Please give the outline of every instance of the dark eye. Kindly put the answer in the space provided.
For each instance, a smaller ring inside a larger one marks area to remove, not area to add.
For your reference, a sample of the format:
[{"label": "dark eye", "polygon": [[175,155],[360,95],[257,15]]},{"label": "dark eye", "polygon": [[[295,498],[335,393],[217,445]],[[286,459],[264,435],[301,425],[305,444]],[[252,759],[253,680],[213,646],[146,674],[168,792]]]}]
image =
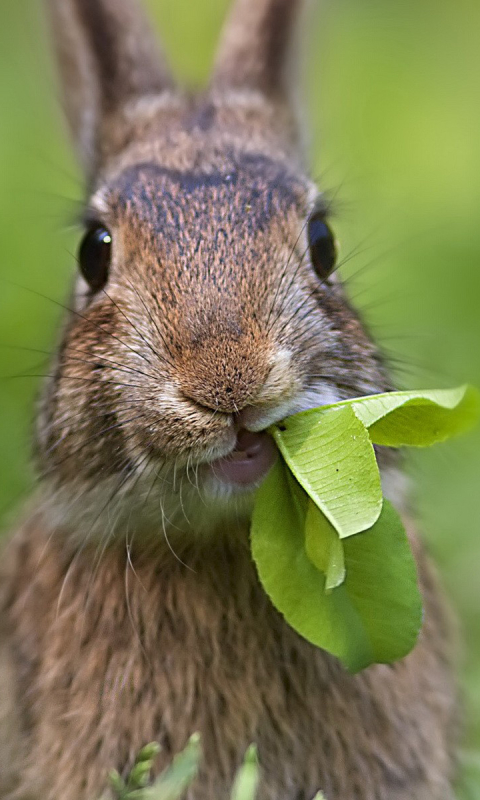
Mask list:
[{"label": "dark eye", "polygon": [[83,276],[93,291],[97,291],[103,288],[107,282],[111,258],[112,237],[108,230],[99,225],[90,228],[85,235],[80,245],[78,259],[81,272]]},{"label": "dark eye", "polygon": [[316,273],[321,280],[325,280],[332,272],[335,266],[337,254],[335,240],[331,230],[326,222],[322,213],[315,211],[309,219],[307,232],[310,251],[311,261]]}]

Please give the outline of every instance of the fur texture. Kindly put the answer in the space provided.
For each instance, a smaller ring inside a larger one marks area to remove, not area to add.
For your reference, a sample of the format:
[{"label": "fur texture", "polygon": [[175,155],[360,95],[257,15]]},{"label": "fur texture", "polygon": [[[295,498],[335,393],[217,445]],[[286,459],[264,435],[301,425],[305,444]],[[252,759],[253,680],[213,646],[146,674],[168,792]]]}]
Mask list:
[{"label": "fur texture", "polygon": [[[84,222],[105,227],[112,237],[112,259],[105,289],[94,291],[78,277],[57,357],[39,409],[36,443],[40,488],[30,513],[3,555],[0,736],[0,797],[24,800],[95,800],[105,788],[108,769],[128,770],[138,749],[152,738],[162,742],[164,761],[182,748],[191,732],[200,731],[206,756],[189,800],[225,800],[246,746],[256,740],[264,773],[258,800],[309,800],[321,788],[329,800],[450,800],[456,708],[448,624],[431,570],[412,533],[425,600],[425,625],[416,651],[394,667],[377,666],[351,678],[338,663],[297,636],[276,613],[258,583],[248,548],[248,526],[255,488],[236,490],[214,479],[208,463],[233,451],[239,428],[257,432],[295,411],[344,398],[392,388],[378,353],[335,276],[320,281],[311,264],[306,228],[313,207],[328,215],[328,205],[302,168],[301,137],[288,67],[303,4],[300,0],[237,0],[227,21],[209,90],[193,98],[176,89],[134,0],[48,0],[63,81],[67,116],[89,188]],[[378,452],[391,495],[403,505],[403,484],[394,453]]]},{"label": "fur texture", "polygon": [[20,798],[91,800],[100,796],[109,767],[131,767],[135,754],[146,741],[159,740],[164,748],[160,767],[184,746],[192,731],[201,731],[205,757],[201,773],[188,800],[227,800],[233,776],[250,741],[257,741],[264,774],[258,800],[311,800],[320,788],[330,800],[452,800],[450,747],[455,737],[447,631],[438,602],[437,588],[423,557],[419,555],[426,614],[422,637],[413,654],[393,667],[375,666],[352,678],[338,663],[297,636],[272,607],[258,583],[247,547],[247,531],[231,526],[203,547],[176,547],[186,567],[164,547],[134,548],[129,562],[123,548],[111,548],[101,558],[91,545],[80,551],[67,548],[61,530],[47,538],[43,519],[36,517],[25,528],[12,547],[8,598],[9,644],[16,666],[15,685],[10,686],[22,711],[22,734],[29,754],[22,766]]}]

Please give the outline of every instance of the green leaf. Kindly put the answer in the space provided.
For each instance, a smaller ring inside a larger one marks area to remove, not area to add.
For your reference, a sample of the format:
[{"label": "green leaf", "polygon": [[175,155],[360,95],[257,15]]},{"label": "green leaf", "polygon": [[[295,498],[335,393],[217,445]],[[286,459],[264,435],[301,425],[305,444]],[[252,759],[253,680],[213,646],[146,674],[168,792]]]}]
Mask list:
[{"label": "green leaf", "polygon": [[136,763],[149,763],[152,767],[156,756],[161,752],[161,745],[157,742],[151,742],[143,747],[140,751],[136,759]]},{"label": "green leaf", "polygon": [[328,592],[343,583],[345,579],[345,562],[342,542],[335,529],[314,503],[310,499],[307,510],[305,525],[305,549],[310,560],[326,577],[326,585],[325,590]]},{"label": "green leaf", "polygon": [[418,586],[416,565],[401,518],[390,502],[385,500],[381,516],[376,524],[369,530],[344,542],[346,571],[345,589],[360,616],[373,651],[375,662],[390,663],[405,656],[413,649],[420,631],[422,620],[422,599]]},{"label": "green leaf", "polygon": [[116,769],[112,769],[109,774],[109,783],[112,789],[118,797],[122,797],[125,793],[127,788],[125,783],[123,779]]},{"label": "green leaf", "polygon": [[[180,800],[196,776],[201,754],[199,734],[194,734],[190,739],[185,749],[175,757],[172,764],[166,768],[152,787],[135,786],[136,782],[134,772],[139,765],[146,765],[153,766],[153,762],[161,747],[156,743],[149,744],[142,749],[136,758],[135,765],[127,780],[129,788],[115,769],[110,772],[110,786],[118,800]],[[251,744],[246,753],[243,764],[237,773],[232,790],[231,800],[255,800],[260,777],[256,746]],[[141,770],[139,775],[142,785],[144,780],[144,774]],[[100,800],[107,800],[106,794]]]},{"label": "green leaf", "polygon": [[349,406],[321,408],[295,415],[285,420],[281,427],[273,426],[272,433],[285,460],[295,477],[342,538],[353,535],[372,526],[379,516],[382,508],[382,496],[380,478],[374,451],[367,430]]},{"label": "green leaf", "polygon": [[377,444],[397,447],[402,446],[426,447],[459,434],[473,427],[480,417],[480,396],[477,390],[464,386],[456,389],[408,392],[397,392],[357,399],[350,403],[356,415],[369,430],[370,438]]},{"label": "green leaf", "polygon": [[251,745],[248,749],[242,766],[236,776],[232,791],[231,800],[254,800],[255,798],[259,782],[259,769],[256,746]]},{"label": "green leaf", "polygon": [[325,576],[312,564],[306,553],[304,541],[304,531],[307,500],[304,513],[293,499],[290,489],[287,467],[279,460],[258,490],[252,518],[251,537],[252,554],[257,567],[260,580],[275,607],[283,614],[287,622],[299,633],[309,641],[341,658],[353,670],[360,669],[371,662],[372,654],[364,636],[359,616],[340,587],[327,596]]},{"label": "green leaf", "polygon": [[160,751],[160,745],[156,742],[152,742],[142,748],[137,757],[134,765],[128,777],[126,783],[116,770],[111,771],[109,777],[109,782],[117,800],[143,800],[144,796],[144,790],[150,780],[150,776],[154,763],[156,757]]},{"label": "green leaf", "polygon": [[296,414],[270,429],[285,461],[278,464],[258,491],[252,522],[252,552],[261,581],[274,604],[297,631],[313,643],[337,656],[353,671],[375,662],[391,662],[406,655],[414,646],[421,624],[421,599],[417,584],[416,567],[400,517],[389,503],[383,502],[378,468],[372,443],[390,446],[426,446],[448,438],[471,427],[480,418],[480,394],[472,388],[462,387],[453,390],[394,392],[349,400]]},{"label": "green leaf", "polygon": [[139,763],[135,765],[130,774],[129,781],[129,789],[137,789],[146,787],[150,781],[150,775],[151,769],[149,765],[145,763]]},{"label": "green leaf", "polygon": [[197,774],[201,754],[200,739],[199,734],[193,734],[184,750],[175,757],[172,763],[160,776],[152,787],[144,788],[138,797],[142,800],[178,800],[193,781]]},{"label": "green leaf", "polygon": [[369,531],[347,538],[343,543],[345,553],[346,581],[326,595],[326,577],[314,565],[306,554],[304,534],[308,502],[302,503],[292,497],[291,483],[285,465],[279,462],[259,489],[252,522],[252,552],[261,582],[273,603],[293,628],[311,642],[336,656],[354,673],[374,662],[391,662],[406,655],[414,646],[421,625],[421,600],[416,581],[416,568],[400,518],[390,504],[385,503],[379,520]]}]

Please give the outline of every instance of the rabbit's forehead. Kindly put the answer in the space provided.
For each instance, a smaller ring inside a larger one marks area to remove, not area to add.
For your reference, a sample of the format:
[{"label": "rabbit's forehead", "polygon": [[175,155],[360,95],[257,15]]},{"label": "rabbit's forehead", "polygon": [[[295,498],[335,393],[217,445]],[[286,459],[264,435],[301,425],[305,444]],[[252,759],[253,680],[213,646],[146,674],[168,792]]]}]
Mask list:
[{"label": "rabbit's forehead", "polygon": [[[272,222],[293,214],[301,218],[307,213],[311,194],[310,186],[290,171],[287,166],[260,154],[243,154],[234,158],[230,156],[210,169],[190,167],[183,170],[155,163],[139,163],[124,170],[109,187],[106,199],[115,217],[129,221],[133,219],[143,224],[160,237],[172,236],[177,239],[183,234],[193,236],[220,231],[253,236],[259,231],[267,229]],[[208,222],[208,228],[202,227],[202,222]]]}]

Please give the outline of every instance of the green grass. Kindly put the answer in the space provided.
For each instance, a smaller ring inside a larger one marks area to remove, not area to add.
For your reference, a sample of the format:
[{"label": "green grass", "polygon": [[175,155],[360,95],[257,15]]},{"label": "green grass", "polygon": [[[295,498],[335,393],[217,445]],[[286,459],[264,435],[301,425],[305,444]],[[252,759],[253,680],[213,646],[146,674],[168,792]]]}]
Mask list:
[{"label": "green grass", "polygon": [[[125,780],[114,770],[110,777],[110,786],[115,800],[181,800],[186,790],[196,778],[201,758],[201,742],[198,734],[194,734],[182,752],[178,754],[153,783],[151,781],[151,773],[160,747],[155,743],[148,744],[141,750],[131,771]],[[229,800],[255,800],[260,779],[260,772],[256,749],[252,744],[247,750],[243,763],[237,772]],[[318,792],[312,800],[325,800],[322,793]]]},{"label": "green grass", "polygon": [[[405,0],[401,3],[372,0],[338,0],[322,4],[322,16],[312,28],[307,69],[308,98],[312,125],[312,171],[335,196],[336,213],[333,223],[341,241],[343,258],[357,252],[342,270],[374,333],[399,360],[398,381],[402,387],[480,383],[480,144],[480,50],[478,43],[480,4],[469,0]],[[37,0],[2,0],[0,19],[0,376],[48,370],[43,354],[5,348],[5,344],[49,350],[54,342],[62,310],[41,295],[63,301],[73,268],[77,233],[69,227],[78,213],[83,188],[63,134],[54,81]],[[480,795],[480,651],[478,570],[480,562],[480,439],[478,435],[410,458],[416,505],[428,543],[438,562],[446,587],[461,618],[467,645],[463,670],[467,715],[468,766],[462,798],[473,800]],[[149,0],[149,6],[162,29],[168,52],[181,75],[197,83],[205,79],[212,56],[212,49],[226,4],[223,0]],[[38,379],[22,378],[0,381],[0,507],[4,528],[32,480],[27,467],[33,399],[38,388]]]}]

